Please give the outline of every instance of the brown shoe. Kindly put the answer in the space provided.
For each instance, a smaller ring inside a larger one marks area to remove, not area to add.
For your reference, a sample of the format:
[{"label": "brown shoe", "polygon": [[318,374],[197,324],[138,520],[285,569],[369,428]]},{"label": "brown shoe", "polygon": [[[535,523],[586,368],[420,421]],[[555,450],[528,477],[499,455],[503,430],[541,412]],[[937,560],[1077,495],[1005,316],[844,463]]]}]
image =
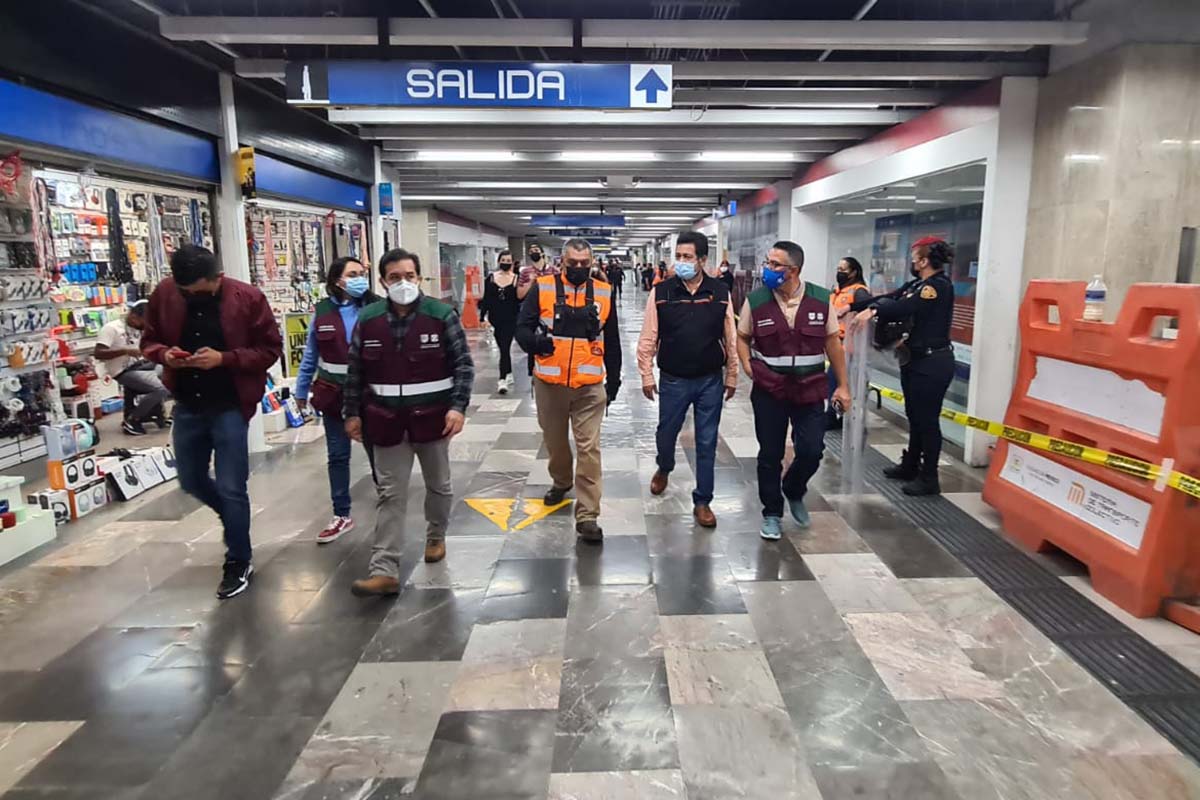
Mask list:
[{"label": "brown shoe", "polygon": [[657,496],[663,494],[667,487],[669,479],[669,473],[665,473],[660,470],[655,472],[651,480],[650,487],[651,494]]},{"label": "brown shoe", "polygon": [[424,559],[426,563],[436,563],[442,561],[446,555],[446,548],[444,540],[438,540],[434,541],[427,541],[425,549]]},{"label": "brown shoe", "polygon": [[603,542],[603,530],[595,520],[585,520],[577,522],[576,527],[577,536],[578,540],[590,544],[599,544]]},{"label": "brown shoe", "polygon": [[400,590],[399,582],[396,578],[380,575],[376,575],[365,579],[356,580],[352,583],[351,590],[354,595],[360,597],[397,595]]},{"label": "brown shoe", "polygon": [[709,505],[699,505],[694,508],[694,517],[698,525],[707,528],[714,528],[717,524],[717,518]]}]

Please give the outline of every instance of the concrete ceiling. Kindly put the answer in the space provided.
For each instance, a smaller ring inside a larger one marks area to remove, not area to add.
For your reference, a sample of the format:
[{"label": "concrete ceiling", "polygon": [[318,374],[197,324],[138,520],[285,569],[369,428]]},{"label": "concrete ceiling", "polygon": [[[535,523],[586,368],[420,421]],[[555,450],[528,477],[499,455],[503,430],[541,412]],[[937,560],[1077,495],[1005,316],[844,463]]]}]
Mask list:
[{"label": "concrete ceiling", "polygon": [[1043,74],[1047,46],[1084,42],[1087,26],[1057,19],[1053,0],[979,0],[950,4],[937,0],[827,0],[788,4],[759,0],[628,0],[601,4],[576,0],[425,0],[262,3],[244,0],[92,0],[281,94],[284,63],[291,58],[672,63],[675,107],[669,111],[622,112],[508,109],[328,108],[327,119],[381,145],[386,168],[399,182],[403,204],[430,204],[501,228],[512,235],[535,234],[527,218],[535,214],[576,210],[627,214],[630,224],[617,240],[635,245],[688,225],[725,201],[802,172],[805,166],[994,77]]}]

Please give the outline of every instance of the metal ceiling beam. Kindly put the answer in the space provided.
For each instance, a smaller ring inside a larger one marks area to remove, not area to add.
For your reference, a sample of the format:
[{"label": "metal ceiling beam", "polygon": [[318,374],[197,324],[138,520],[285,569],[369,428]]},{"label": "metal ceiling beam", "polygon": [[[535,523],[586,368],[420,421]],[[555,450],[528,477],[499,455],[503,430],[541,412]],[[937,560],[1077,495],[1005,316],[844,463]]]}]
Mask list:
[{"label": "metal ceiling beam", "polygon": [[921,62],[911,61],[833,62],[706,61],[702,62],[681,62],[673,64],[673,78],[677,85],[680,81],[807,80],[844,81],[978,81],[1007,76],[1040,76],[1046,74],[1043,63],[1006,61],[988,62]]},{"label": "metal ceiling beam", "polygon": [[873,50],[1023,51],[1038,45],[1060,46],[1080,44],[1087,40],[1088,23],[1051,21],[964,21],[746,20],[584,20],[584,47],[616,48],[711,47],[716,43],[723,49],[771,50],[802,50],[806,49]]},{"label": "metal ceiling beam", "polygon": [[240,58],[235,61],[234,69],[237,75],[246,78],[275,79],[284,80],[286,67],[286,59],[264,59]]},{"label": "metal ceiling beam", "polygon": [[329,119],[333,123],[366,124],[484,125],[548,125],[552,124],[586,126],[613,124],[636,126],[685,125],[699,127],[714,125],[754,126],[761,125],[859,125],[888,126],[906,121],[914,116],[916,112],[893,110],[864,109],[710,110],[699,115],[690,110],[609,112],[589,110],[527,109],[494,109],[362,108],[346,109],[330,108]]},{"label": "metal ceiling beam", "polygon": [[[474,140],[480,142],[503,140],[545,142],[561,139],[577,141],[582,132],[598,141],[587,149],[605,149],[608,140],[644,141],[650,143],[667,138],[693,138],[699,140],[727,139],[732,142],[749,142],[782,140],[801,141],[816,141],[829,140],[857,142],[877,132],[878,127],[819,125],[778,129],[749,129],[732,125],[713,125],[700,127],[689,123],[671,125],[665,124],[632,128],[621,124],[619,116],[608,124],[591,126],[584,132],[574,125],[549,124],[536,127],[514,124],[450,130],[441,125],[380,125],[361,128],[360,135],[364,138],[387,140],[433,139]],[[449,149],[444,146],[432,149]]]},{"label": "metal ceiling beam", "polygon": [[[717,42],[724,49],[765,50],[855,50],[1025,50],[1038,45],[1075,45],[1087,40],[1088,23],[1052,21],[894,21],[583,19],[582,45],[586,48],[710,48]],[[180,41],[207,41],[228,44],[330,44],[372,46],[377,44],[377,21],[370,17],[163,16],[160,20],[160,34],[169,39]],[[572,47],[572,19],[419,18],[391,18],[389,42],[394,45],[429,46],[525,46]]]},{"label": "metal ceiling beam", "polygon": [[742,88],[735,89],[675,88],[673,100],[674,106],[722,106],[816,108],[826,107],[871,108],[882,106],[912,106],[925,107],[938,105],[948,94],[940,90],[898,89],[831,89],[807,88],[762,89]]}]

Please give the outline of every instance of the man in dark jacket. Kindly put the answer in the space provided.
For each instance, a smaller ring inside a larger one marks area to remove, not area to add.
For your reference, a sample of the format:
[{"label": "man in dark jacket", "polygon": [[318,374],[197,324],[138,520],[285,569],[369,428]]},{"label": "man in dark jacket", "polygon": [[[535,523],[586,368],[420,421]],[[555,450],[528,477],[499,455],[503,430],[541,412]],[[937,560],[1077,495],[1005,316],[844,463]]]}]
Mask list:
[{"label": "man in dark jacket", "polygon": [[[223,522],[226,556],[223,577],[216,596],[223,600],[246,590],[252,575],[250,529],[248,426],[263,397],[267,371],[283,354],[279,328],[264,294],[254,286],[224,276],[213,253],[202,247],[184,244],[170,259],[172,277],[164,279],[151,295],[141,342],[142,352],[149,360],[164,365],[163,381],[176,397],[173,436],[180,486],[214,510]],[[209,473],[210,460],[215,460],[216,481]]]}]

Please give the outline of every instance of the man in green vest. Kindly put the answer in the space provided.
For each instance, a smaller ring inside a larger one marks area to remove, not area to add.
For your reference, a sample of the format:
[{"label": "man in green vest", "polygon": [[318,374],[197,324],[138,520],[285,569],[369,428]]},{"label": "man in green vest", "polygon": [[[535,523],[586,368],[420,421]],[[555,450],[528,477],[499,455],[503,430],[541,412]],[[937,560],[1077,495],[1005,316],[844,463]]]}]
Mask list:
[{"label": "man in green vest", "polygon": [[[811,523],[803,501],[809,479],[817,472],[823,454],[825,427],[824,403],[828,388],[824,365],[828,357],[838,384],[831,401],[843,412],[850,404],[844,353],[829,290],[800,278],[805,253],[798,244],[781,240],[772,247],[762,273],[763,285],[750,294],[743,307],[738,324],[738,355],[743,369],[753,382],[751,397],[758,443],[757,474],[763,511],[762,538],[779,540],[785,498],[793,519],[804,529]],[[794,458],[785,475],[782,469],[789,423],[792,429]]]},{"label": "man in green vest", "polygon": [[358,442],[368,441],[373,453],[378,496],[376,529],[368,578],[353,582],[352,591],[358,596],[389,595],[399,593],[400,553],[404,542],[409,483],[414,459],[419,460],[425,485],[426,563],[440,562],[446,555],[445,534],[453,500],[449,458],[449,440],[463,429],[474,376],[473,363],[459,318],[450,306],[420,293],[420,262],[416,254],[398,248],[385,254],[380,262],[380,276],[388,297],[361,310],[353,335],[344,390],[343,414],[347,434]]}]

